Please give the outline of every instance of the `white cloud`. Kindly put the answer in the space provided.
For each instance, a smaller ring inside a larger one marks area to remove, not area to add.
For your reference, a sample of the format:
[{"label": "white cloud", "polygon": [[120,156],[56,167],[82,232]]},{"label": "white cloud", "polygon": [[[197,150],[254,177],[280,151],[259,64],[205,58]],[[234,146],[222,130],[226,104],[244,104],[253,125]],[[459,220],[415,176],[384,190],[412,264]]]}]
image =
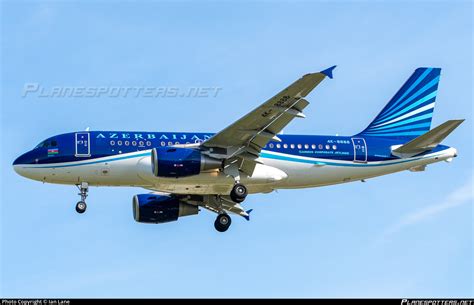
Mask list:
[{"label": "white cloud", "polygon": [[408,226],[416,224],[452,208],[465,204],[472,204],[474,198],[473,191],[474,175],[471,176],[467,183],[456,189],[452,192],[442,201],[438,203],[408,214],[401,218],[398,222],[387,228],[383,234],[384,237],[398,232]]}]

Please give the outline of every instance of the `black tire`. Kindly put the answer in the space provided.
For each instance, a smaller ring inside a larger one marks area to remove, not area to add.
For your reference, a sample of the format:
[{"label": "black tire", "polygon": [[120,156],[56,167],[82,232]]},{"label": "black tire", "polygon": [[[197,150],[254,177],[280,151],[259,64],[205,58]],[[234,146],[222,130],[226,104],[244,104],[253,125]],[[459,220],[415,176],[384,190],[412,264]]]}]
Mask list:
[{"label": "black tire", "polygon": [[231,200],[236,203],[240,203],[244,201],[246,199],[244,198],[236,197],[232,192],[230,195]]},{"label": "black tire", "polygon": [[233,201],[237,203],[240,203],[244,201],[248,193],[247,194],[247,190],[245,186],[241,184],[235,184],[231,191],[230,196]]},{"label": "black tire", "polygon": [[79,201],[78,203],[77,201],[76,208],[76,212],[81,214],[85,212],[87,207],[86,203],[83,201]]},{"label": "black tire", "polygon": [[225,214],[219,214],[216,219],[214,225],[216,230],[220,232],[224,232],[227,231],[231,224],[231,219],[229,215]]}]

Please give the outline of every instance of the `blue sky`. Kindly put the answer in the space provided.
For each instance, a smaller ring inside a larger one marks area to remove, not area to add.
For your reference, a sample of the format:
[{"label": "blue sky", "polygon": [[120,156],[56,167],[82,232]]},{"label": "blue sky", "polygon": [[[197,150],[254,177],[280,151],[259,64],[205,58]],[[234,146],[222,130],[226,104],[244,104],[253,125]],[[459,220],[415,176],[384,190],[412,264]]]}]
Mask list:
[{"label": "blue sky", "polygon": [[[1,127],[1,297],[425,297],[474,297],[473,266],[472,65],[472,2],[256,2],[118,2],[40,2],[2,1]],[[288,190],[248,197],[244,206],[255,209],[250,222],[235,217],[231,229],[223,235],[213,230],[214,215],[208,211],[164,225],[143,225],[132,220],[131,196],[146,192],[138,188],[91,188],[86,214],[78,215],[73,208],[78,198],[75,186],[43,184],[17,176],[10,165],[15,157],[51,135],[88,128],[99,130],[218,131],[269,98],[305,73],[322,70],[337,63],[333,80],[327,80],[308,96],[307,119],[294,121],[284,133],[351,135],[363,129],[418,66],[442,67],[442,72],[433,125],[455,118],[467,119],[445,142],[459,150],[459,156],[451,163],[437,163],[420,173],[404,172],[367,181],[306,190]],[[46,86],[172,86],[181,88],[211,86],[223,88],[215,98],[45,98],[21,96],[25,84],[34,82]]]}]

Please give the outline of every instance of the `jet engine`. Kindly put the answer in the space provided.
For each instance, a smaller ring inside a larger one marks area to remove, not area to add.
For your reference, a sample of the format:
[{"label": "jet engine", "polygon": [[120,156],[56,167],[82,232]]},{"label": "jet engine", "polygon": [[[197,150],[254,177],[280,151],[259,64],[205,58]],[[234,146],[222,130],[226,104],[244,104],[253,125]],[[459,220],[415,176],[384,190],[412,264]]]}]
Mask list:
[{"label": "jet engine", "polygon": [[200,150],[188,148],[159,147],[161,148],[153,148],[151,152],[152,172],[157,177],[171,177],[176,178],[197,175],[202,171],[208,170],[217,169],[222,167],[222,161],[203,155]]},{"label": "jet engine", "polygon": [[133,196],[133,214],[135,221],[143,223],[162,223],[176,221],[179,217],[198,214],[199,211],[198,206],[193,205],[183,202],[174,196],[151,194],[142,194]]}]

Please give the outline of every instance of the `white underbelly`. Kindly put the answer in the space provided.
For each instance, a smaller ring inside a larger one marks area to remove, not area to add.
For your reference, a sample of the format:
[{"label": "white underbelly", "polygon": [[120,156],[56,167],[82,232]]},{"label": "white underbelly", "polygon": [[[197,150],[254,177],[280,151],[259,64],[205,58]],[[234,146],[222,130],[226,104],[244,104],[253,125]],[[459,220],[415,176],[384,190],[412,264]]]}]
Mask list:
[{"label": "white underbelly", "polygon": [[[145,152],[124,155],[108,161],[100,162],[100,159],[93,161],[76,162],[72,164],[59,164],[55,167],[38,165],[28,168],[28,177],[40,181],[63,184],[77,184],[81,182],[87,182],[91,185],[104,186],[138,186],[144,188],[184,194],[228,194],[234,183],[234,179],[220,171],[207,172],[194,176],[179,178],[165,178],[155,177],[152,172],[150,156]],[[286,160],[275,155],[271,158],[264,158],[258,159],[265,165],[257,165],[255,172],[251,177],[242,175],[240,182],[247,186],[249,193],[264,193],[280,188],[299,188],[320,186],[354,181],[378,176],[409,169],[413,167],[441,161],[453,156],[447,152],[439,152],[416,158],[377,162],[360,163],[299,157],[294,157],[290,160]]]}]

